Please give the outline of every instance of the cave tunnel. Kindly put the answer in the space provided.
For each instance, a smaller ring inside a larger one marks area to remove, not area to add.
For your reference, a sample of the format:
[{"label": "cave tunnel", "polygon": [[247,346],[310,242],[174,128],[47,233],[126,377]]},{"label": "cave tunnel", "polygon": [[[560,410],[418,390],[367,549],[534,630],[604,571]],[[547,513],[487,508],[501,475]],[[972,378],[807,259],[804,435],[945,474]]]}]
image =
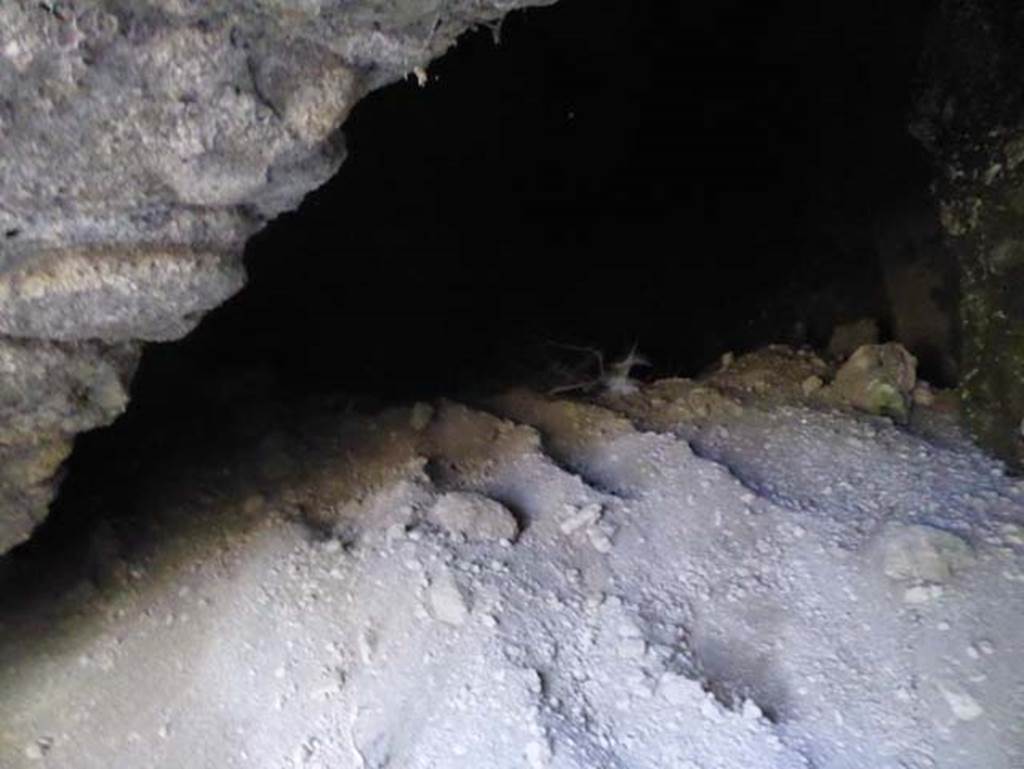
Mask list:
[{"label": "cave tunnel", "polygon": [[[247,250],[248,287],[181,343],[149,347],[135,387],[132,418],[162,420],[202,405],[218,382],[247,376],[291,394],[329,390],[405,399],[457,392],[521,375],[566,344],[622,355],[636,344],[662,374],[693,375],[725,353],[777,342],[825,347],[834,325],[872,317],[892,336],[880,251],[885,231],[927,222],[928,165],[906,127],[927,3],[912,3],[895,12],[881,2],[851,12],[798,3],[752,11],[744,2],[717,3],[697,11],[672,4],[570,3],[511,16],[500,27],[477,29],[432,68],[422,89],[411,78],[361,102],[345,129],[349,156],[336,178],[254,238]],[[949,385],[938,363],[923,374]],[[902,247],[922,246],[918,232],[909,231]],[[241,382],[234,397],[247,397]]]},{"label": "cave tunnel", "polygon": [[467,34],[456,49],[434,65],[422,87],[414,77],[366,97],[344,127],[349,155],[337,176],[251,240],[246,251],[248,286],[180,342],[148,346],[134,384],[130,411],[112,427],[82,436],[49,529],[85,526],[82,499],[105,499],[172,446],[231,431],[259,405],[327,394],[358,405],[477,393],[512,383],[571,384],[544,377],[558,366],[579,372],[581,383],[594,374],[592,350],[611,360],[636,348],[652,365],[643,376],[694,376],[723,356],[775,343],[825,349],[835,327],[865,318],[875,320],[884,339],[897,339],[892,311],[919,308],[886,288],[885,261],[923,260],[934,309],[921,336],[905,341],[919,359],[922,377],[941,385],[954,385],[947,327],[955,311],[948,285],[952,278],[927,190],[930,168],[906,128],[929,3],[867,4],[855,12],[800,2],[753,10],[744,2],[721,2],[698,10],[654,2],[629,5],[602,0],[527,11]]},{"label": "cave tunnel", "polygon": [[760,11],[730,1],[702,9],[598,2],[583,9],[571,3],[510,16],[499,28],[476,30],[433,68],[423,89],[412,79],[373,95],[361,104],[345,128],[350,156],[334,180],[308,197],[301,209],[274,222],[248,246],[249,288],[180,347],[150,353],[152,370],[172,359],[267,367],[289,388],[337,387],[408,397],[471,386],[482,376],[507,376],[506,366],[544,342],[593,346],[619,355],[636,342],[663,372],[692,374],[725,352],[782,340],[824,347],[833,326],[869,315],[890,326],[878,243],[908,210],[927,207],[929,168],[906,127],[927,3],[913,3],[894,13],[880,2],[851,13],[794,3]]},{"label": "cave tunnel", "polygon": [[[347,159],[333,178],[251,238],[244,253],[248,284],[180,341],[146,344],[122,418],[78,437],[48,520],[0,563],[0,608],[29,613],[56,593],[71,601],[83,569],[102,596],[111,589],[110,547],[128,563],[126,583],[143,584],[142,567],[164,537],[150,521],[154,488],[214,500],[210,477],[238,485],[237,457],[287,432],[309,454],[308,421],[367,420],[366,446],[397,426],[379,413],[412,408],[412,423],[448,420],[472,440],[492,414],[533,425],[550,467],[586,490],[551,537],[586,536],[588,555],[633,552],[610,582],[557,550],[525,558],[528,588],[493,605],[525,607],[526,620],[482,607],[486,575],[544,527],[533,490],[554,488],[537,468],[527,481],[479,480],[456,437],[448,460],[431,457],[379,499],[365,489],[336,510],[437,509],[476,494],[472,528],[454,513],[453,556],[433,554],[422,581],[424,607],[408,611],[448,631],[504,634],[504,655],[535,678],[501,680],[499,706],[515,710],[521,691],[536,694],[537,732],[491,730],[487,695],[464,694],[468,727],[439,705],[437,719],[465,731],[434,738],[428,706],[403,686],[435,689],[446,704],[464,662],[409,662],[383,616],[403,617],[402,575],[437,531],[411,524],[367,529],[390,559],[357,590],[331,566],[322,584],[289,551],[262,544],[320,602],[334,579],[378,609],[356,609],[351,653],[319,624],[264,605],[224,626],[217,642],[176,641],[231,692],[232,654],[245,661],[247,706],[216,704],[262,737],[210,736],[200,717],[124,715],[126,724],[174,724],[105,752],[86,739],[78,767],[111,755],[155,756],[152,766],[173,766],[177,733],[198,741],[197,765],[283,766],[362,767],[879,767],[1006,767],[1023,758],[1011,698],[1013,651],[1021,651],[1020,600],[999,587],[986,598],[973,522],[989,517],[1006,553],[1019,545],[1023,489],[989,458],[938,439],[938,428],[898,418],[754,407],[698,387],[700,419],[673,432],[652,411],[590,414],[604,369],[636,353],[645,364],[625,373],[663,399],[773,344],[790,351],[820,387],[852,352],[835,339],[852,329],[914,358],[925,405],[961,384],[957,261],[943,239],[933,166],[911,126],[934,2],[783,3],[566,0],[475,28],[430,68],[364,97],[343,126]],[[289,721],[304,692],[261,700],[279,682],[303,681],[303,653],[320,665],[320,646],[338,655],[339,697],[370,698],[324,732]],[[315,559],[350,556],[369,571],[356,526],[324,521],[300,504]],[[25,766],[60,754],[64,738],[41,704],[39,718],[10,738]],[[621,461],[638,443],[693,470],[692,477],[654,468],[667,485],[648,491]],[[531,591],[556,609],[596,615],[590,651],[564,662],[574,642],[530,628],[571,627],[580,617],[547,619]],[[644,709],[646,680],[652,701],[667,702],[709,735],[703,752],[667,730],[675,718]],[[638,525],[634,552],[628,514],[663,496],[674,505],[663,532]],[[909,708],[878,726],[870,706],[877,694],[858,672],[885,668],[892,709]],[[490,399],[510,387],[577,399],[568,417],[516,395],[500,409]],[[695,504],[729,534],[673,533],[676,512]],[[153,604],[176,634],[183,604],[201,589],[174,585]],[[271,577],[251,577],[264,594],[307,610],[307,593],[285,587],[275,564]],[[603,676],[610,697],[629,700],[638,722],[615,721],[586,681]],[[702,566],[679,566],[685,601],[658,582],[674,548]],[[41,632],[35,619],[0,642],[14,658]],[[238,504],[245,521],[278,499],[265,490]],[[207,586],[196,614],[235,601]],[[252,563],[222,567],[241,596]],[[458,550],[511,527],[494,551]],[[496,428],[484,442],[503,447],[518,428]],[[618,665],[598,669],[606,631]],[[956,645],[955,677],[935,662]],[[576,423],[600,422],[597,449]],[[135,605],[111,603],[104,611],[117,622]],[[813,598],[788,586],[802,578],[817,584]],[[800,578],[766,565],[791,557]],[[75,664],[89,670],[106,652],[89,651]],[[245,646],[218,657],[223,636]],[[604,600],[572,598],[594,585]],[[201,717],[208,700],[187,689]],[[801,664],[820,673],[803,687]],[[652,577],[631,573],[645,557]],[[781,590],[780,609],[761,594]],[[608,458],[600,451],[630,433]],[[543,581],[565,566],[565,582]],[[361,684],[359,665],[378,671]],[[242,558],[225,545],[224,564]]]}]

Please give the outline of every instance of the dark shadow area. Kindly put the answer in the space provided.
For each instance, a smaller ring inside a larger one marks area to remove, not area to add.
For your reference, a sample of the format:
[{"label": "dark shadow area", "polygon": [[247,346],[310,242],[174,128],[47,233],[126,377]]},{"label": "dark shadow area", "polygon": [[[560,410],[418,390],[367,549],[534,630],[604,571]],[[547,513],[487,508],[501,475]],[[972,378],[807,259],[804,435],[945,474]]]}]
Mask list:
[{"label": "dark shadow area", "polygon": [[885,248],[909,260],[900,230],[906,208],[921,209],[928,177],[922,154],[904,127],[929,2],[865,2],[852,6],[803,2],[769,4],[723,0],[696,6],[659,0],[567,0],[554,7],[513,14],[499,31],[481,28],[432,68],[425,89],[410,80],[367,97],[346,125],[350,157],[332,183],[310,195],[300,210],[274,221],[247,249],[250,286],[179,343],[147,348],[128,414],[113,427],[81,437],[53,516],[22,552],[74,542],[94,513],[132,515],[133,489],[148,469],[198,445],[238,445],[259,438],[264,425],[304,398],[332,394],[340,408],[470,391],[522,379],[544,368],[547,342],[585,344],[619,355],[636,343],[662,374],[693,374],[723,353],[778,341],[823,346],[835,324],[870,316],[893,333],[880,233],[896,242]]},{"label": "dark shadow area", "polygon": [[[769,8],[745,2],[715,2],[699,10],[664,3],[570,2],[512,16],[496,45],[489,30],[480,30],[431,70],[431,85],[421,90],[412,80],[368,97],[347,125],[351,156],[337,178],[254,240],[248,254],[252,285],[183,345],[204,372],[224,364],[269,367],[289,390],[343,389],[406,397],[465,388],[488,374],[504,375],[525,349],[546,341],[584,343],[619,353],[636,341],[663,371],[692,373],[725,351],[785,340],[824,345],[834,324],[866,315],[887,321],[876,239],[886,217],[926,184],[925,162],[904,126],[925,4],[866,3],[853,14],[802,2]],[[180,348],[152,353],[161,356],[183,358]]]}]

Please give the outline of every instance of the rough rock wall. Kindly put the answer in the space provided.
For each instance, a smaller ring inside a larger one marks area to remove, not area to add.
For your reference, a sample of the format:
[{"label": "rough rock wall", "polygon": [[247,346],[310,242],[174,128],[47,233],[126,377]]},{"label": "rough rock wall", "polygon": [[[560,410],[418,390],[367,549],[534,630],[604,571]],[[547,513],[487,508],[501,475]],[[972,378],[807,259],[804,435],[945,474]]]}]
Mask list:
[{"label": "rough rock wall", "polygon": [[26,538],[45,513],[74,434],[110,422],[124,409],[141,342],[174,339],[186,334],[206,312],[239,290],[245,279],[240,257],[245,241],[269,218],[298,205],[303,195],[330,179],[346,155],[340,127],[354,104],[366,93],[427,65],[471,25],[492,21],[516,7],[543,4],[549,0],[161,0],[4,0],[0,5],[0,553]]},{"label": "rough rock wall", "polygon": [[1024,460],[1020,423],[1024,415],[1024,6],[1014,0],[941,0],[923,54],[922,83],[912,130],[936,162],[934,189],[939,204],[942,227],[958,260],[960,279],[960,360],[965,413],[978,440],[1018,467]]}]

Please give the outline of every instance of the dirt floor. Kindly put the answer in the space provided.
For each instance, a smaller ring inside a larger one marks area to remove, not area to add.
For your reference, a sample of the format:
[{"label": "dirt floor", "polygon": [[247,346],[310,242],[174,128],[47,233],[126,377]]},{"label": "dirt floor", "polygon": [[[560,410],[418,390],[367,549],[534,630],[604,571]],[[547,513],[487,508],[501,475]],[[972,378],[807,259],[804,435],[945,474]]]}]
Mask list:
[{"label": "dirt floor", "polygon": [[829,394],[829,367],[809,354],[775,348],[724,363],[699,381],[679,379],[548,396],[521,389],[467,403],[442,400],[364,413],[340,399],[318,399],[280,414],[239,449],[214,455],[200,446],[150,468],[133,501],[136,515],[102,517],[71,555],[22,557],[0,575],[0,767],[320,768],[831,769],[1020,769],[1024,758],[1024,485],[965,441],[945,394],[918,391],[908,424],[857,411]]}]

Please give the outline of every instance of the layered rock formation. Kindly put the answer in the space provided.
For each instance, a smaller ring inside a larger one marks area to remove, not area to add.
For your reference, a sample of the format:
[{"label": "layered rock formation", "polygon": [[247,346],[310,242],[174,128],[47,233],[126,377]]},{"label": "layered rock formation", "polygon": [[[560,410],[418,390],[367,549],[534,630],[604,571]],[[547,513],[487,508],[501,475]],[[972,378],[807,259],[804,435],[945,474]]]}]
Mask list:
[{"label": "layered rock formation", "polygon": [[245,279],[240,257],[245,241],[269,218],[297,206],[305,194],[331,178],[346,155],[340,128],[353,105],[366,93],[426,66],[471,25],[498,20],[506,11],[538,0],[181,0],[11,0],[0,8],[0,553],[26,538],[44,514],[74,434],[111,421],[123,410],[141,342],[174,339],[186,334],[206,312],[240,289]]}]

